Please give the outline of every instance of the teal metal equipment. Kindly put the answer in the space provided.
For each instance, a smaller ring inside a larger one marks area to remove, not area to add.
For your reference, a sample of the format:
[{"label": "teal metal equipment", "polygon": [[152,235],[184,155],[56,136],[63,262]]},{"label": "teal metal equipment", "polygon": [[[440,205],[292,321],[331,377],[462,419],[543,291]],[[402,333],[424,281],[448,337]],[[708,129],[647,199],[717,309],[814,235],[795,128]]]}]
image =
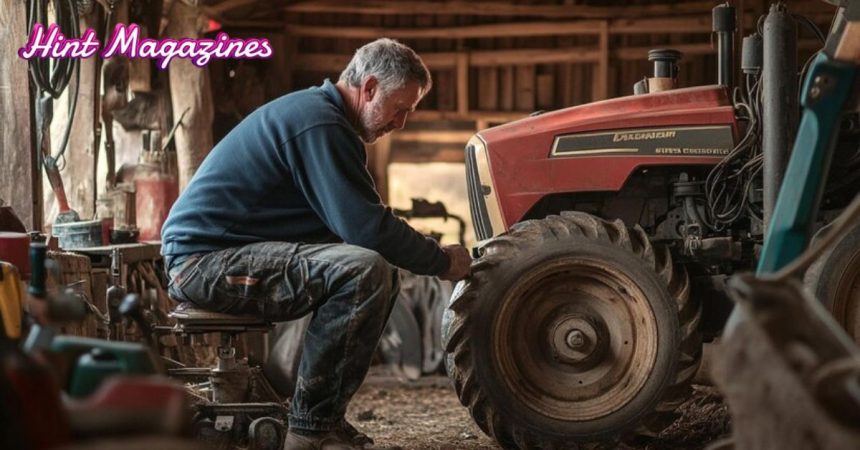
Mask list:
[{"label": "teal metal equipment", "polygon": [[792,261],[806,249],[811,236],[811,229],[816,217],[840,125],[840,118],[843,107],[849,98],[856,71],[856,65],[835,60],[821,52],[814,61],[804,83],[802,105],[804,109],[791,156],[768,230],[757,268],[757,275],[774,273]]},{"label": "teal metal equipment", "polygon": [[[842,113],[852,98],[852,88],[856,85],[857,70],[860,60],[860,0],[841,0],[839,10],[824,48],[813,62],[803,83],[802,116],[787,169],[767,231],[762,252],[758,261],[757,276],[765,276],[774,274],[800,256],[810,243],[812,225],[815,221],[839,130]],[[734,308],[725,328],[725,335],[730,335],[744,316],[740,308]]]}]

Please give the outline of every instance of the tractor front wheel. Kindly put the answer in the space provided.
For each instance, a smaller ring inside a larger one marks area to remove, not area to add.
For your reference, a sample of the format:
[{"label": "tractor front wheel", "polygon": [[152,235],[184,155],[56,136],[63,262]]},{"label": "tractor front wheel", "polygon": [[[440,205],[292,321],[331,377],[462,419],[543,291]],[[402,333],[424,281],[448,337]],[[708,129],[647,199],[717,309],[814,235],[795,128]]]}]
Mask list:
[{"label": "tractor front wheel", "polygon": [[655,435],[675,419],[675,409],[688,396],[689,384],[700,362],[701,342],[696,329],[700,315],[699,305],[690,300],[688,278],[683,266],[674,266],[667,248],[653,246],[641,228],[628,229],[621,221],[609,222],[584,213],[572,212],[516,225],[508,234],[495,238],[482,247],[483,255],[474,263],[472,276],[457,286],[443,322],[448,370],[460,399],[481,429],[506,448],[567,448],[581,443],[610,442],[636,435]]}]

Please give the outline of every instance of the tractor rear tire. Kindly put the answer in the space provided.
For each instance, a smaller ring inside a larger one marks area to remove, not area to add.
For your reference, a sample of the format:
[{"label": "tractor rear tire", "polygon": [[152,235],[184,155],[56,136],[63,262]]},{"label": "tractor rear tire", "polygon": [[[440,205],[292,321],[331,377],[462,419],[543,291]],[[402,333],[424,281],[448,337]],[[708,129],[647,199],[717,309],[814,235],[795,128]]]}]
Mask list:
[{"label": "tractor rear tire", "polygon": [[554,449],[614,445],[617,441],[656,435],[677,419],[676,408],[689,397],[690,383],[701,361],[701,339],[697,329],[701,313],[700,305],[689,297],[689,279],[683,266],[674,266],[668,248],[652,245],[641,227],[627,228],[621,221],[609,222],[581,212],[565,212],[558,216],[523,222],[482,246],[482,256],[473,263],[471,277],[457,285],[443,321],[446,367],[462,404],[467,407],[478,426],[505,448]]},{"label": "tractor rear tire", "polygon": [[[860,345],[860,223],[841,237],[831,248],[827,250],[808,268],[804,277],[804,284],[813,295],[822,302],[833,315],[836,320],[855,341]],[[827,229],[823,228],[819,234]]]}]

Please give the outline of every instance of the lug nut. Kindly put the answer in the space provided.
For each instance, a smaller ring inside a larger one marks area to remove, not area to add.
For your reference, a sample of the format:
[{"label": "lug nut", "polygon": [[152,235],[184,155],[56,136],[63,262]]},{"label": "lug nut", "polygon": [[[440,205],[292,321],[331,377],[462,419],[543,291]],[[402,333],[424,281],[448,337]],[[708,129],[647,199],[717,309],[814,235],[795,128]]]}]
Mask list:
[{"label": "lug nut", "polygon": [[577,350],[581,348],[585,345],[585,340],[586,338],[584,333],[578,329],[574,329],[569,332],[566,336],[566,342],[568,346],[572,349]]}]

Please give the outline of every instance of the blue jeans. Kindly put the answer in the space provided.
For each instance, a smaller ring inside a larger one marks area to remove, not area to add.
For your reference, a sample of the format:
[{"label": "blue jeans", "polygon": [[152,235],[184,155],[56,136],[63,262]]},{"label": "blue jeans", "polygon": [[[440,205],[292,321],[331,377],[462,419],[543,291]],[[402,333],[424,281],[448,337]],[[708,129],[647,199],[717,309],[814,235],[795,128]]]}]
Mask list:
[{"label": "blue jeans", "polygon": [[399,290],[399,272],[376,252],[348,244],[300,244],[280,242],[264,242],[167,261],[170,282],[169,293],[174,299],[191,303],[203,309],[231,314],[258,314],[274,322],[292,320],[313,313],[306,335],[296,386],[291,406],[290,427],[310,431],[328,431],[341,426],[348,403],[365,378],[374,352],[392,309]]}]

